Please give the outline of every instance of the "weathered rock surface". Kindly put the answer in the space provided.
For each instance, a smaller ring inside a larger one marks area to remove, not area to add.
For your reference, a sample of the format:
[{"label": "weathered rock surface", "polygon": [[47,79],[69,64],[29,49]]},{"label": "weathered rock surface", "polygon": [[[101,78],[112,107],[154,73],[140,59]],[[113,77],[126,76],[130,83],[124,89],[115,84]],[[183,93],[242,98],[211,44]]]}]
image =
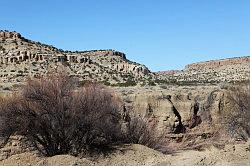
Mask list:
[{"label": "weathered rock surface", "polygon": [[[133,111],[132,113],[138,116],[154,119],[154,122],[157,122],[157,127],[159,131],[164,131],[169,134],[185,133],[184,135],[190,133],[196,133],[197,135],[208,134],[214,134],[223,128],[224,132],[220,134],[228,134],[228,137],[232,137],[241,139],[245,139],[250,136],[242,133],[246,133],[239,128],[229,129],[228,126],[228,119],[231,115],[235,111],[233,105],[228,96],[228,90],[217,86],[169,86],[164,88],[157,87],[139,88],[140,87],[132,88],[117,88],[116,90],[123,98],[128,108]],[[177,130],[180,125],[185,126],[181,132]],[[173,106],[179,114],[177,115],[173,110]],[[168,96],[171,96],[171,104],[168,100]]]},{"label": "weathered rock surface", "polygon": [[129,61],[124,53],[113,50],[103,50],[81,51],[65,51],[52,46],[43,44],[26,39],[16,32],[0,31],[0,88],[9,88],[7,84],[17,86],[25,81],[26,77],[37,77],[58,71],[68,72],[70,75],[78,77],[81,81],[92,80],[105,83],[107,85],[113,85],[124,86],[165,84],[179,84],[183,85],[192,84],[192,85],[201,84],[227,82],[240,82],[249,80],[250,76],[250,57],[243,57],[197,63],[188,65],[184,70],[180,71],[172,70],[174,71],[153,73],[144,65]]},{"label": "weathered rock surface", "polygon": [[201,62],[187,65],[185,69],[185,70],[189,71],[194,70],[201,70],[214,68],[218,68],[222,66],[229,66],[238,64],[247,63],[249,64],[250,62],[250,57],[237,57],[235,58],[231,58],[219,60],[208,61],[206,62]]},{"label": "weathered rock surface", "polygon": [[1,30],[0,33],[0,37],[4,39],[20,39],[21,37],[21,35],[20,34],[16,32],[12,32],[4,31]]},{"label": "weathered rock surface", "polygon": [[158,76],[159,81],[160,80],[165,80],[165,82],[169,82],[183,84],[191,84],[196,85],[194,84],[215,83],[213,84],[224,82],[232,82],[230,83],[246,81],[250,79],[250,56],[244,56],[246,57],[241,57],[231,58],[219,60],[213,60],[205,62],[200,62],[192,64],[187,65],[184,70],[176,71],[177,70],[171,71],[160,72],[156,73]]},{"label": "weathered rock surface", "polygon": [[142,80],[146,80],[153,75],[146,66],[127,60],[125,54],[114,50],[97,50],[76,52],[66,51],[47,45],[36,42],[23,38],[20,34],[15,32],[1,31],[0,34],[0,82],[7,83],[16,83],[23,82],[28,77],[36,77],[44,75],[48,73],[52,73],[59,70],[59,68],[63,71],[75,76],[83,80],[94,80],[108,84],[127,83],[129,86],[131,83],[136,84]]}]

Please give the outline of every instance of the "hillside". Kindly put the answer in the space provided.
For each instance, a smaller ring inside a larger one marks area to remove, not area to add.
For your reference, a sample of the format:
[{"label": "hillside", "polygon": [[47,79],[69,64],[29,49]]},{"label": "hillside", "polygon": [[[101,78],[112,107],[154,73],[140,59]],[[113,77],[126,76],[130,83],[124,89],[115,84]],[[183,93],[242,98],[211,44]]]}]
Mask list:
[{"label": "hillside", "polygon": [[183,84],[199,84],[210,83],[214,84],[223,82],[227,82],[234,83],[249,80],[250,76],[250,56],[246,56],[244,57],[239,57],[217,60],[213,60],[204,62],[200,62],[186,65],[186,66],[184,70],[174,70],[156,73],[157,77],[158,75],[159,82],[169,82]]},{"label": "hillside", "polygon": [[216,83],[227,82],[234,83],[249,80],[250,72],[250,56],[218,60],[213,60],[205,62],[200,62],[187,65],[184,70],[176,70],[153,73],[144,65],[133,62],[127,59],[125,54],[121,52],[113,50],[70,51],[65,51],[50,45],[43,44],[24,38],[18,32],[0,31],[0,82],[6,84],[1,87],[6,86],[7,83],[13,85],[22,83],[28,76],[37,77],[60,70],[69,73],[70,75],[78,77],[83,83],[87,80],[101,82],[107,85],[117,86],[154,85],[166,84],[189,85],[218,84]]},{"label": "hillside", "polygon": [[37,77],[56,70],[60,67],[64,71],[83,80],[95,80],[99,82],[103,82],[108,85],[112,84],[116,85],[117,83],[127,85],[134,85],[137,83],[142,82],[151,77],[152,75],[148,68],[143,65],[130,61],[126,58],[125,54],[117,51],[109,50],[76,51],[76,52],[61,50],[63,49],[58,49],[52,46],[43,44],[26,39],[16,32],[0,31],[0,82],[13,83],[22,82],[28,76]]}]

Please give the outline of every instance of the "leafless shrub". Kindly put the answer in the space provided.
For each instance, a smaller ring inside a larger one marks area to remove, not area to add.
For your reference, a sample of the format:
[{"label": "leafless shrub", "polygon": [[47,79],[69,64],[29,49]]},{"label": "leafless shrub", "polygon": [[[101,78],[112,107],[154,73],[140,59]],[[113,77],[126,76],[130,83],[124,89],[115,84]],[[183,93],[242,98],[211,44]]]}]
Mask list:
[{"label": "leafless shrub", "polygon": [[231,86],[230,90],[228,94],[228,98],[229,100],[232,104],[233,109],[229,113],[226,118],[227,121],[229,126],[229,131],[230,131],[232,135],[239,135],[236,137],[241,137],[244,139],[248,139],[246,138],[250,136],[250,85],[248,84],[238,86],[232,87]]},{"label": "leafless shrub", "polygon": [[156,127],[156,123],[152,119],[139,117],[140,116],[134,116],[130,118],[132,119],[128,125],[128,131],[126,136],[127,140],[129,143],[140,144],[151,148],[162,152],[167,152],[166,147],[166,142],[164,133],[160,133],[157,129]]},{"label": "leafless shrub", "polygon": [[212,122],[211,112],[213,111],[212,108],[213,104],[214,106],[215,99],[219,91],[220,90],[213,90],[208,96],[205,103],[204,104],[201,109],[201,120],[209,123],[210,125]]},{"label": "leafless shrub", "polygon": [[119,140],[121,135],[119,121],[121,117],[118,111],[119,102],[116,97],[103,86],[96,84],[90,84],[77,91],[75,89],[76,82],[68,76],[61,74],[35,80],[29,80],[20,95],[16,95],[2,100],[0,104],[0,136],[6,141],[11,135],[18,134],[27,137],[40,152],[47,156],[51,156],[59,154],[71,154],[76,155],[89,153],[90,151],[101,150]]},{"label": "leafless shrub", "polygon": [[91,83],[85,84],[80,90],[76,80],[66,75],[59,74],[28,81],[21,93],[0,99],[0,139],[3,146],[12,135],[20,135],[26,137],[31,144],[44,155],[48,156],[52,156],[60,154],[87,155],[93,152],[100,152],[110,148],[113,145],[119,143],[134,143],[141,144],[166,153],[166,143],[163,134],[157,133],[156,125],[148,118],[144,118],[133,116],[129,117],[129,122],[127,122],[127,133],[122,132],[122,117],[119,110],[121,105],[120,99],[104,86],[96,83]]}]

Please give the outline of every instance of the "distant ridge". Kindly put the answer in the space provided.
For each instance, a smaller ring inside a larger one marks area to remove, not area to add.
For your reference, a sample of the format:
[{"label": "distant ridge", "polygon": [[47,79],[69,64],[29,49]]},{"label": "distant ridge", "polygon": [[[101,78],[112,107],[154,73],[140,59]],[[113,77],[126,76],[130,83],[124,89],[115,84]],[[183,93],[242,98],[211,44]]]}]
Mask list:
[{"label": "distant ridge", "polygon": [[112,86],[133,86],[138,85],[142,86],[147,85],[173,84],[184,85],[209,84],[215,84],[223,82],[230,82],[234,83],[249,80],[250,66],[250,56],[247,56],[207,61],[189,64],[182,70],[175,70],[155,72],[151,72],[145,65],[130,61],[126,57],[125,53],[110,49],[79,51],[70,51],[59,49],[51,45],[47,45],[24,38],[20,33],[0,30],[0,82],[5,83],[18,84],[24,82],[27,77],[39,77],[58,70],[61,69],[71,75],[77,77],[83,82],[90,80],[104,83],[104,84]]}]

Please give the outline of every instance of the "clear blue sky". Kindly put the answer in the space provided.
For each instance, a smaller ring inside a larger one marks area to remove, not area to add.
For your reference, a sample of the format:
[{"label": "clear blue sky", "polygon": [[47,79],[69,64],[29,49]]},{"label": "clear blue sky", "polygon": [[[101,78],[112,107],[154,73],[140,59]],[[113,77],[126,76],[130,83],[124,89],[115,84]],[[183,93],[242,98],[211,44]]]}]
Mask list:
[{"label": "clear blue sky", "polygon": [[37,41],[53,45],[59,48],[71,50],[112,49],[121,51],[126,53],[128,58],[134,61],[145,64],[153,71],[173,69],[182,69],[186,64],[199,61],[249,55],[250,53],[250,0],[1,0],[0,5],[0,29],[20,32],[25,37]]}]

